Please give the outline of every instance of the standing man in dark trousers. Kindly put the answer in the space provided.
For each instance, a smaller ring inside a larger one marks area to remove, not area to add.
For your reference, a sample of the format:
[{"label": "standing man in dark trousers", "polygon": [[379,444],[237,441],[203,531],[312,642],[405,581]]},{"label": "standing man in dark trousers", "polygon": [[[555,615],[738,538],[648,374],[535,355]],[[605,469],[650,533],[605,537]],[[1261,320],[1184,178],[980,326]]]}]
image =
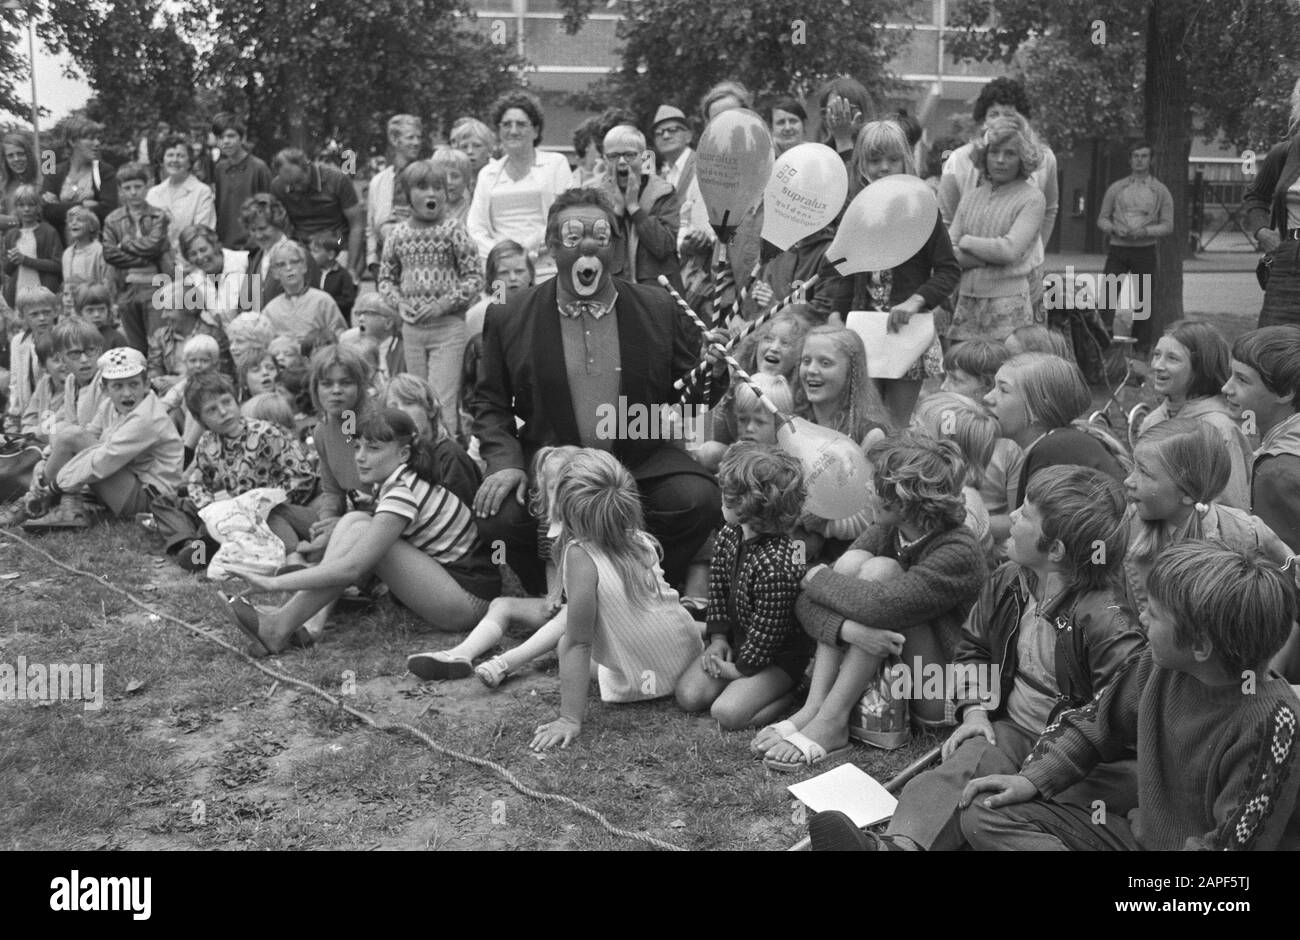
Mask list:
[{"label": "standing man in dark trousers", "polygon": [[[1134,274],[1148,279],[1133,291],[1143,290],[1141,305],[1134,299],[1133,309],[1147,314],[1134,320],[1132,335],[1136,340],[1136,352],[1145,357],[1152,345],[1149,314],[1149,306],[1156,265],[1156,239],[1171,235],[1174,227],[1173,202],[1169,189],[1149,173],[1154,149],[1148,141],[1141,140],[1132,144],[1129,150],[1131,174],[1112,184],[1104,194],[1098,220],[1098,227],[1109,236],[1109,248],[1104,270],[1105,275]],[[1112,331],[1116,311],[1106,303],[1100,311],[1108,329]]]}]

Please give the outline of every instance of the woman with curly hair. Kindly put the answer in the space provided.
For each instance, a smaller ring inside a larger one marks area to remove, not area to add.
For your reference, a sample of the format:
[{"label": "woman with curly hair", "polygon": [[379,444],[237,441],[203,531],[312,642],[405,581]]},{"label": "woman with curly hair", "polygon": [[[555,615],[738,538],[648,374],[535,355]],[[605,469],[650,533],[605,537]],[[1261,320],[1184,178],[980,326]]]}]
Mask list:
[{"label": "woman with curly hair", "polygon": [[487,164],[479,173],[465,226],[479,247],[480,256],[485,258],[497,242],[508,238],[523,245],[536,265],[538,280],[545,280],[555,274],[556,266],[545,246],[546,217],[555,197],[572,185],[572,174],[567,161],[561,154],[537,150],[542,138],[543,116],[539,101],[528,92],[514,91],[501,96],[492,106],[493,121],[500,133],[503,156]]}]

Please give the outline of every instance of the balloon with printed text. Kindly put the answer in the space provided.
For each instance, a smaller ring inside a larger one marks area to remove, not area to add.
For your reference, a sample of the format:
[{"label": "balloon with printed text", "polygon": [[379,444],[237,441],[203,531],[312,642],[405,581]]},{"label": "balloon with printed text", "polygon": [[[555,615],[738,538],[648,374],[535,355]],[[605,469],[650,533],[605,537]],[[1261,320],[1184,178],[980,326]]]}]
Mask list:
[{"label": "balloon with printed text", "polygon": [[842,207],[848,191],[848,175],[842,159],[832,148],[820,143],[802,143],[785,152],[774,164],[763,197],[764,208],[762,238],[780,250],[785,251],[803,238],[824,228],[832,222]]},{"label": "balloon with printed text", "polygon": [[872,468],[858,443],[847,436],[829,428],[818,426],[802,417],[785,418],[778,430],[778,442],[782,449],[799,460],[804,468],[807,497],[804,510],[814,515],[832,521],[841,520],[860,512],[872,503]]},{"label": "balloon with printed text", "polygon": [[928,185],[915,176],[894,175],[879,179],[864,188],[846,209],[835,237],[826,252],[825,258],[843,275],[892,269],[914,256],[928,241],[939,218],[937,200]]},{"label": "balloon with printed text", "polygon": [[711,226],[722,241],[730,241],[740,220],[761,201],[772,170],[773,152],[771,136],[765,122],[754,112],[742,109],[723,112],[710,121],[701,135],[696,156],[696,176]]}]

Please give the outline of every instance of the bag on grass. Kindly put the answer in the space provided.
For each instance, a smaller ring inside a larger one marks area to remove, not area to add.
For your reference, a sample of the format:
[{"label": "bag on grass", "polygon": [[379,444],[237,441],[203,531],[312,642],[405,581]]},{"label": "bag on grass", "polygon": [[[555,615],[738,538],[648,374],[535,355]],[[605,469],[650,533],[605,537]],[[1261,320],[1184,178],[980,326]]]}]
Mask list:
[{"label": "bag on grass", "polygon": [[897,656],[889,656],[860,699],[850,716],[849,729],[850,738],[881,749],[892,750],[904,747],[910,742],[910,713],[908,695],[913,683],[909,671]]},{"label": "bag on grass", "polygon": [[274,507],[286,501],[287,495],[283,488],[256,488],[231,499],[217,500],[198,511],[209,535],[220,542],[221,546],[208,563],[208,577],[214,580],[221,580],[247,571],[259,574],[273,574],[285,561],[285,546],[269,527],[267,517]]}]

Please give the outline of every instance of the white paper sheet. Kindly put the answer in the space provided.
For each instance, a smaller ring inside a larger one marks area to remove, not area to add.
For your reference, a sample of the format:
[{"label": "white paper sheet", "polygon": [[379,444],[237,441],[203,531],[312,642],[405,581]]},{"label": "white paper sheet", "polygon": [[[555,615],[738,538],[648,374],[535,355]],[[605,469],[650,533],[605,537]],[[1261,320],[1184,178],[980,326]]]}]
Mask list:
[{"label": "white paper sheet", "polygon": [[814,813],[833,810],[844,811],[860,829],[893,816],[898,801],[878,781],[851,763],[844,763],[821,775],[787,787],[788,791]]},{"label": "white paper sheet", "polygon": [[934,317],[933,313],[916,313],[896,334],[887,331],[889,313],[879,311],[851,311],[846,318],[846,326],[862,338],[867,351],[869,376],[879,379],[900,379],[918,358],[923,355],[935,339]]}]

